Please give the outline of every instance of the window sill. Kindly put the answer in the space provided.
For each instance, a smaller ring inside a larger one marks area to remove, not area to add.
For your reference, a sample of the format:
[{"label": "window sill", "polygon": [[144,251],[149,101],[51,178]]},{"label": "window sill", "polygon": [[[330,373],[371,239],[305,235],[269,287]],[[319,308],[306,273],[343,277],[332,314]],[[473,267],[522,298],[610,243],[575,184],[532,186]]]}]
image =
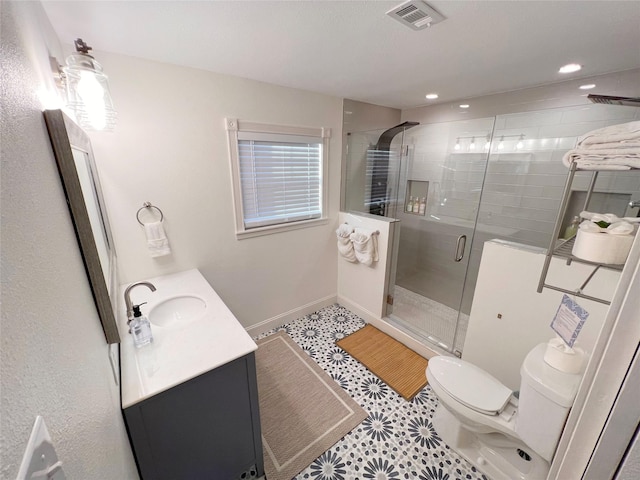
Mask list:
[{"label": "window sill", "polygon": [[329,224],[329,218],[319,218],[321,219],[316,219],[284,224],[261,227],[236,232],[236,238],[239,240],[278,233]]}]

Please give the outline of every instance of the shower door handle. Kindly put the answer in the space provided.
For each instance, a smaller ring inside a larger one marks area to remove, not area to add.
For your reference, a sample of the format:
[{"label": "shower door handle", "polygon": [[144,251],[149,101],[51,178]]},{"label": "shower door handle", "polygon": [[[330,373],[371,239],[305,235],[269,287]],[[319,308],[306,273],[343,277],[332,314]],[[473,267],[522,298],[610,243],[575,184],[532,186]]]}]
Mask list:
[{"label": "shower door handle", "polygon": [[466,235],[460,235],[457,240],[457,244],[456,249],[454,260],[456,262],[460,262],[463,258],[466,245]]}]

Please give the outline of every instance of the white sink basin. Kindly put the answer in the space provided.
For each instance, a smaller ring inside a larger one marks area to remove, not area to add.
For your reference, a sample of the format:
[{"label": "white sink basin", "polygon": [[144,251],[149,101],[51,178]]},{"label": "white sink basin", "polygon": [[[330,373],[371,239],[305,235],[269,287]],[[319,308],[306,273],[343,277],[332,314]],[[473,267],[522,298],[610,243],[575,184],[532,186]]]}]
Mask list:
[{"label": "white sink basin", "polygon": [[152,324],[163,327],[172,326],[191,321],[202,315],[205,311],[207,306],[206,302],[202,298],[192,295],[181,295],[164,300],[152,308],[149,314],[149,320]]}]

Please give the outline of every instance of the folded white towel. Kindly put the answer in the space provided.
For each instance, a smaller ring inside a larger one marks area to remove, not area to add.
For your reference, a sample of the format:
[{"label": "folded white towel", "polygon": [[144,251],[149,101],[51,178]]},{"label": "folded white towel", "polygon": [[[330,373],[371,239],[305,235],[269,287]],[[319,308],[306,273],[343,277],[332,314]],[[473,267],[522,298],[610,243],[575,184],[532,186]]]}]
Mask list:
[{"label": "folded white towel", "polygon": [[625,141],[621,142],[609,142],[603,143],[581,144],[577,146],[578,149],[588,151],[604,149],[613,149],[625,151],[640,151],[640,141]]},{"label": "folded white towel", "polygon": [[594,130],[578,138],[577,146],[582,147],[599,144],[626,142],[640,142],[640,121],[633,121],[628,123],[613,125]]},{"label": "folded white towel", "polygon": [[145,233],[147,238],[147,244],[151,257],[158,257],[170,254],[171,250],[161,221],[148,223],[144,224]]},{"label": "folded white towel", "polygon": [[372,265],[373,261],[378,261],[378,255],[377,234],[370,230],[358,228],[351,234],[350,238],[354,248],[355,255],[358,261],[368,266]]},{"label": "folded white towel", "polygon": [[633,168],[640,168],[640,120],[627,123],[609,126],[591,131],[579,137],[575,148],[567,152],[563,157],[563,163],[568,167],[575,162],[577,167],[584,170],[629,170]]},{"label": "folded white towel", "polygon": [[340,225],[336,231],[338,251],[347,261],[354,263],[358,261],[355,254],[353,245],[350,238],[351,233],[354,231],[352,227],[345,223]]},{"label": "folded white towel", "polygon": [[567,151],[563,157],[563,162],[565,166],[570,167],[571,163],[576,162],[578,168],[585,170],[629,170],[632,168],[640,168],[640,148],[636,149],[574,149]]}]

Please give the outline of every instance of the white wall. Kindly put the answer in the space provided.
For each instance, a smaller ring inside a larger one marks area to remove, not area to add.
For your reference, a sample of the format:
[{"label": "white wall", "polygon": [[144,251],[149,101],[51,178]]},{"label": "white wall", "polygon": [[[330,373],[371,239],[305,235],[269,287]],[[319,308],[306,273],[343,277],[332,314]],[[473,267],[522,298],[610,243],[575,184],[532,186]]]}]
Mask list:
[{"label": "white wall", "polygon": [[[537,293],[537,287],[544,261],[544,249],[494,240],[485,243],[463,351],[463,359],[481,367],[513,390],[519,390],[520,378],[519,369],[528,352],[536,345],[547,341],[555,336],[550,324],[560,304],[563,293],[545,288],[542,293]],[[560,258],[553,258],[545,283],[569,289],[577,289],[587,278],[594,267],[574,262],[569,267]],[[604,321],[609,306],[600,303],[576,297],[576,302],[590,313],[576,344],[591,354]],[[611,301],[621,272],[601,268],[584,290],[585,294]]]},{"label": "white wall", "polygon": [[340,224],[347,223],[355,229],[362,228],[379,232],[377,236],[379,260],[369,266],[359,263],[353,263],[348,261],[341,256],[338,257],[338,302],[369,320],[382,318],[385,313],[387,287],[391,266],[392,248],[396,221],[395,219],[366,214],[356,214],[340,212],[339,217]]},{"label": "white wall", "polygon": [[[197,267],[246,328],[278,317],[286,312],[295,317],[335,300],[337,268],[334,232],[336,227],[340,184],[342,99],[203,71],[96,51],[95,55],[109,76],[111,92],[118,114],[118,124],[114,133],[91,135],[112,225],[123,283]],[[325,225],[237,241],[235,236],[231,185],[225,117],[254,122],[332,128],[329,158],[329,222]],[[166,232],[172,249],[172,256],[152,259],[147,252],[143,230],[136,220],[136,212],[147,200],[164,211]]]},{"label": "white wall", "polygon": [[1,371],[0,478],[15,478],[36,416],[44,417],[67,476],[71,479],[134,479],[137,475],[120,411],[119,390],[114,381],[108,357],[108,350],[78,247],[42,114],[43,105],[38,98],[56,97],[49,65],[49,54],[61,57],[58,42],[39,2],[1,2],[2,110],[1,122],[2,144],[2,249],[1,253],[2,305],[0,360]]}]

